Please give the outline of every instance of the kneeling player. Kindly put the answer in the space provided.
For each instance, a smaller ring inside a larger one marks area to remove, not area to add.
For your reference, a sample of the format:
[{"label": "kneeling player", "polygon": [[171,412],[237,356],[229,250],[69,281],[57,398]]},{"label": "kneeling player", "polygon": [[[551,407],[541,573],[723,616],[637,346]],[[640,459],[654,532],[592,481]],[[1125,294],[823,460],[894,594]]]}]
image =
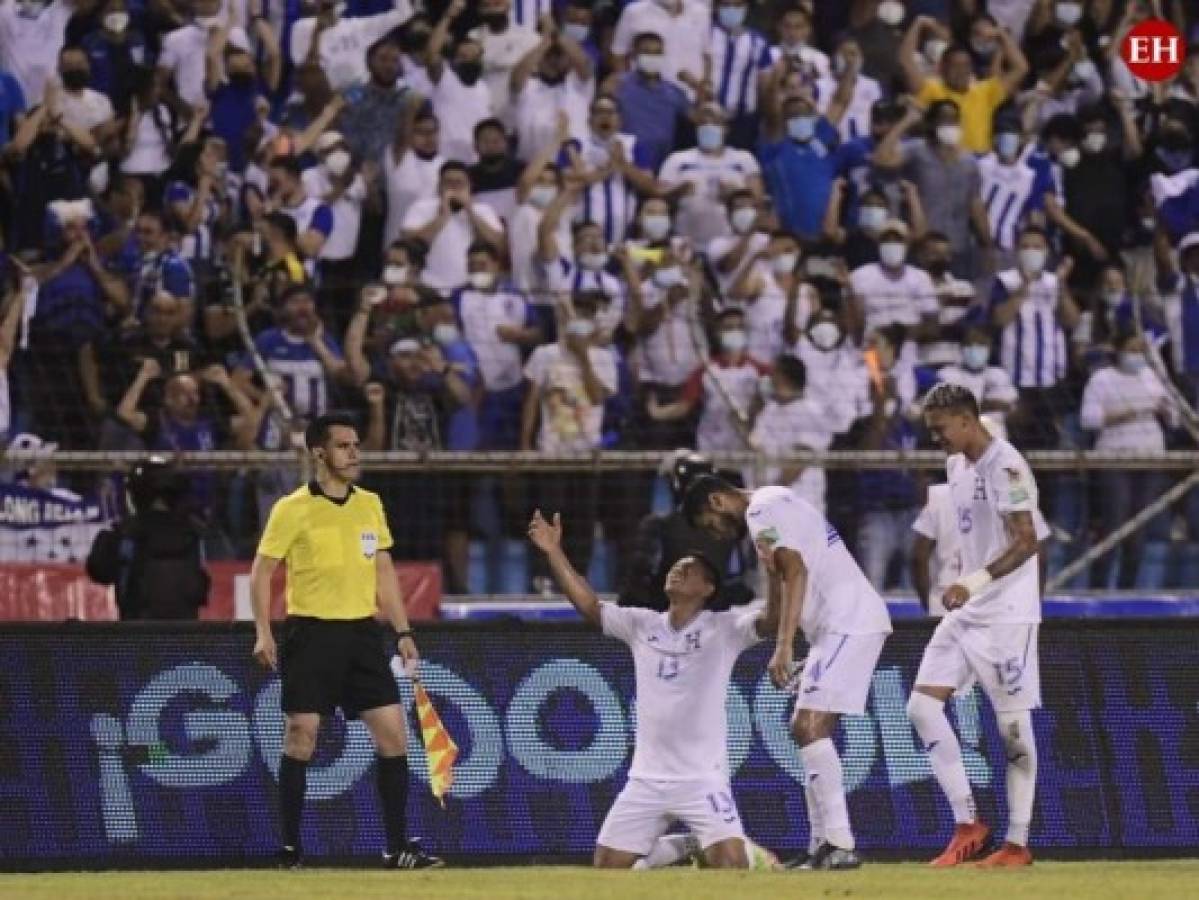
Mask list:
[{"label": "kneeling player", "polygon": [[714,613],[703,608],[715,593],[720,577],[710,562],[697,555],[683,557],[668,571],[664,588],[670,607],[663,613],[600,602],[586,580],[573,569],[561,548],[562,525],[556,514],[552,526],[537,511],[529,527],[529,539],[546,554],[552,574],[565,595],[586,620],[629,645],[633,655],[636,685],[637,719],[634,753],[628,781],[610,810],[597,839],[594,865],[605,868],[629,868],[651,852],[659,838],[676,822],[684,824],[696,838],[707,863],[714,867],[748,867],[748,859],[741,822],[731,791],[727,761],[726,695],[734,662],[744,650],[776,630],[778,595],[773,589],[764,613],[759,607]]},{"label": "kneeling player", "polygon": [[928,754],[933,773],[952,806],[956,825],[952,842],[931,864],[940,867],[958,865],[979,855],[991,830],[977,819],[973,797],[962,761],[960,745],[943,710],[949,696],[980,682],[995,710],[1008,761],[1006,780],[1009,820],[1005,844],[979,864],[987,867],[1029,865],[1033,859],[1027,847],[1038,759],[1029,710],[1041,706],[1037,641],[1040,599],[1037,557],[1037,487],[1027,463],[1013,445],[991,436],[981,421],[973,393],[959,386],[942,383],[931,391],[924,405],[925,422],[935,441],[950,455],[947,461],[948,484],[956,517],[963,575],[943,593],[947,615],[938,626],[924,654],[907,711]]}]

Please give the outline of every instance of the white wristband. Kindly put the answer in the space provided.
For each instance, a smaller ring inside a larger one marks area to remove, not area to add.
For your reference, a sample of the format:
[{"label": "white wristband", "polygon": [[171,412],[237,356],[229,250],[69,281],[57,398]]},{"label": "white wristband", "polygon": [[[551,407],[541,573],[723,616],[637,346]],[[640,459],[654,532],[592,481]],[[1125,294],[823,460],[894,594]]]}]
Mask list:
[{"label": "white wristband", "polygon": [[994,580],[986,568],[982,568],[957,580],[957,584],[965,588],[970,596],[975,596],[989,585]]}]

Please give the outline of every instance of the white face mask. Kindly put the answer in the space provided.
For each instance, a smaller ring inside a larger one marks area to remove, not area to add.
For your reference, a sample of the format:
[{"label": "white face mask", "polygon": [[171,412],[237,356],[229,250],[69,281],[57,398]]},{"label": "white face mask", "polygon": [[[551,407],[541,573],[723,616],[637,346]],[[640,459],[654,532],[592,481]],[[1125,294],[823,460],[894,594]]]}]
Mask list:
[{"label": "white face mask", "polygon": [[1002,159],[1009,160],[1014,158],[1018,153],[1020,146],[1020,136],[1013,132],[1002,132],[997,135],[995,140],[996,152]]},{"label": "white face mask", "polygon": [[562,32],[568,37],[578,43],[583,43],[590,37],[590,28],[584,24],[578,23],[565,23],[562,28]]},{"label": "white face mask", "polygon": [[637,66],[640,72],[647,75],[660,75],[664,64],[664,55],[643,53],[637,56]]},{"label": "white face mask", "polygon": [[653,241],[661,241],[669,235],[671,230],[671,221],[668,215],[646,215],[642,217],[642,230],[646,237]]},{"label": "white face mask", "polygon": [[710,151],[718,150],[723,146],[724,138],[723,128],[717,124],[707,123],[697,127],[697,145],[701,150]]},{"label": "white face mask", "polygon": [[926,43],[924,49],[924,54],[927,61],[933,66],[939,65],[941,59],[949,45],[947,41],[938,38],[934,38]]},{"label": "white face mask", "polygon": [[1148,364],[1145,355],[1139,351],[1133,352],[1126,351],[1118,353],[1118,364],[1120,368],[1127,373],[1132,374],[1138,374],[1146,368]]},{"label": "white face mask", "polygon": [[888,212],[887,208],[871,205],[865,205],[860,208],[858,221],[862,230],[872,234],[879,231],[888,218]]},{"label": "white face mask", "polygon": [[528,198],[529,202],[535,207],[541,209],[547,208],[557,195],[557,189],[549,185],[536,185],[530,191]]},{"label": "white face mask", "polygon": [[567,324],[566,331],[569,335],[581,338],[590,338],[595,332],[595,325],[593,321],[586,319],[573,319]]},{"label": "white face mask", "polygon": [[746,332],[742,330],[735,330],[733,331],[722,332],[719,336],[721,348],[731,353],[743,352],[748,345],[748,337]]},{"label": "white face mask", "polygon": [[128,26],[129,20],[129,16],[128,12],[119,11],[106,14],[103,19],[103,25],[109,31],[116,34],[123,34]]},{"label": "white face mask", "polygon": [[1081,153],[1079,149],[1075,147],[1071,147],[1061,152],[1059,156],[1059,161],[1064,168],[1071,169],[1078,165],[1081,158]]},{"label": "white face mask", "polygon": [[897,26],[901,24],[904,18],[905,12],[904,4],[895,0],[884,0],[879,5],[877,11],[877,16],[879,20],[890,26]]},{"label": "white face mask", "polygon": [[902,266],[906,258],[907,247],[903,242],[889,241],[879,245],[879,251],[880,259],[884,266],[891,268],[897,268]]},{"label": "white face mask", "polygon": [[1060,24],[1068,27],[1076,25],[1081,19],[1083,11],[1082,4],[1076,2],[1058,3],[1055,9],[1055,17]]},{"label": "white face mask", "polygon": [[809,338],[813,345],[822,350],[829,350],[836,346],[841,339],[841,330],[834,322],[820,322],[810,327]]},{"label": "white face mask", "polygon": [[579,263],[582,268],[591,271],[598,271],[604,268],[608,260],[608,254],[603,252],[597,252],[595,253],[583,253],[579,255]]},{"label": "white face mask", "polygon": [[799,142],[806,142],[811,140],[815,135],[817,120],[816,116],[808,115],[801,115],[788,120],[788,133],[791,138]]},{"label": "white face mask", "polygon": [[681,271],[677,266],[669,266],[671,267],[660,268],[655,271],[653,275],[653,280],[656,285],[661,288],[669,288],[678,285],[684,284],[685,280]]},{"label": "white face mask", "polygon": [[391,286],[396,286],[405,283],[407,279],[408,267],[396,264],[387,265],[383,270],[382,277],[384,284]]},{"label": "white face mask", "polygon": [[753,228],[757,220],[758,214],[756,209],[749,207],[743,207],[733,210],[731,217],[731,224],[735,233],[743,235],[749,233]]},{"label": "white face mask", "polygon": [[962,130],[961,125],[947,124],[937,126],[936,131],[936,136],[939,142],[945,146],[956,147],[960,145],[962,134]]},{"label": "white face mask", "polygon": [[1105,149],[1107,141],[1107,135],[1101,132],[1093,132],[1085,135],[1082,142],[1084,149],[1091,153],[1100,153]]},{"label": "white face mask", "polygon": [[1040,248],[1025,248],[1019,250],[1018,255],[1020,267],[1026,275],[1037,276],[1043,271],[1047,258],[1047,252]]},{"label": "white face mask", "polygon": [[1125,294],[1123,290],[1119,289],[1107,290],[1103,292],[1103,298],[1106,305],[1110,308],[1115,309],[1123,302]]},{"label": "white face mask", "polygon": [[968,370],[977,372],[985,368],[989,359],[990,349],[985,345],[967,345],[963,347],[962,354],[963,364]]},{"label": "white face mask", "polygon": [[482,291],[490,290],[495,281],[495,274],[491,272],[480,272],[469,273],[468,279],[472,287],[477,290]]},{"label": "white face mask", "polygon": [[340,177],[348,171],[351,163],[351,154],[347,151],[340,148],[329,153],[325,158],[325,165],[329,172],[336,177]]},{"label": "white face mask", "polygon": [[456,325],[448,323],[441,323],[434,327],[432,336],[435,342],[439,345],[444,346],[455,343],[459,340],[460,334],[459,330]]},{"label": "white face mask", "polygon": [[771,264],[774,274],[779,275],[787,275],[793,273],[799,258],[798,253],[785,253],[773,258]]}]

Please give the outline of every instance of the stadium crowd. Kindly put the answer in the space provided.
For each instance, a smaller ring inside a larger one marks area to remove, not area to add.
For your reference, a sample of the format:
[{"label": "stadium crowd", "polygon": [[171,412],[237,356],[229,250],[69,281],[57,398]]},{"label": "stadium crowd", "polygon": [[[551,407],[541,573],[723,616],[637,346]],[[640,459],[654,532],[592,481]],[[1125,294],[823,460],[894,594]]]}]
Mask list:
[{"label": "stadium crowd", "polygon": [[[1084,448],[1152,453],[1191,444],[1134,323],[1137,306],[1180,391],[1193,402],[1199,387],[1199,18],[1182,0],[711,0],[394,0],[53,0],[0,0],[0,189],[5,307],[0,326],[0,433],[32,432],[64,449],[191,451],[291,447],[310,417],[337,408],[360,413],[366,449],[498,451],[884,449],[923,447],[920,399],[938,380],[965,384],[1021,450]],[[380,480],[401,557],[445,558],[450,589],[464,590],[470,534],[520,536],[533,504],[563,511],[569,556],[585,572],[596,528],[619,541],[649,509],[652,475],[548,475],[533,480],[421,471]],[[766,472],[829,511],[879,586],[898,582],[927,484],[914,472]],[[1063,542],[1113,530],[1168,484],[1160,472],[1044,476],[1048,512]],[[247,555],[267,507],[296,482],[293,471],[193,478],[190,490],[215,555]],[[1118,54],[1124,35],[1145,17],[1169,18],[1188,39],[1185,66],[1174,81],[1152,85],[1134,77]],[[1149,527],[1149,540],[1199,538],[1199,501]],[[1139,538],[1126,546],[1118,584],[1137,583]],[[1096,587],[1116,582],[1108,564],[1091,571]]]}]

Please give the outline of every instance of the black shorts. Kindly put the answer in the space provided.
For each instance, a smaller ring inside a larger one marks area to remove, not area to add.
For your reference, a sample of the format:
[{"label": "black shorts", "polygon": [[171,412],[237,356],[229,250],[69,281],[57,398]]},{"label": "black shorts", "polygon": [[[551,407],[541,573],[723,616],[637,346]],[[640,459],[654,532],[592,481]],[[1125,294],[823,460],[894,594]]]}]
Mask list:
[{"label": "black shorts", "polygon": [[400,703],[399,689],[389,664],[388,630],[373,618],[350,620],[330,620],[290,615],[283,624],[278,654],[282,679],[282,710],[286,713],[317,713],[330,716],[339,706],[347,718],[357,718],[362,711]]}]

